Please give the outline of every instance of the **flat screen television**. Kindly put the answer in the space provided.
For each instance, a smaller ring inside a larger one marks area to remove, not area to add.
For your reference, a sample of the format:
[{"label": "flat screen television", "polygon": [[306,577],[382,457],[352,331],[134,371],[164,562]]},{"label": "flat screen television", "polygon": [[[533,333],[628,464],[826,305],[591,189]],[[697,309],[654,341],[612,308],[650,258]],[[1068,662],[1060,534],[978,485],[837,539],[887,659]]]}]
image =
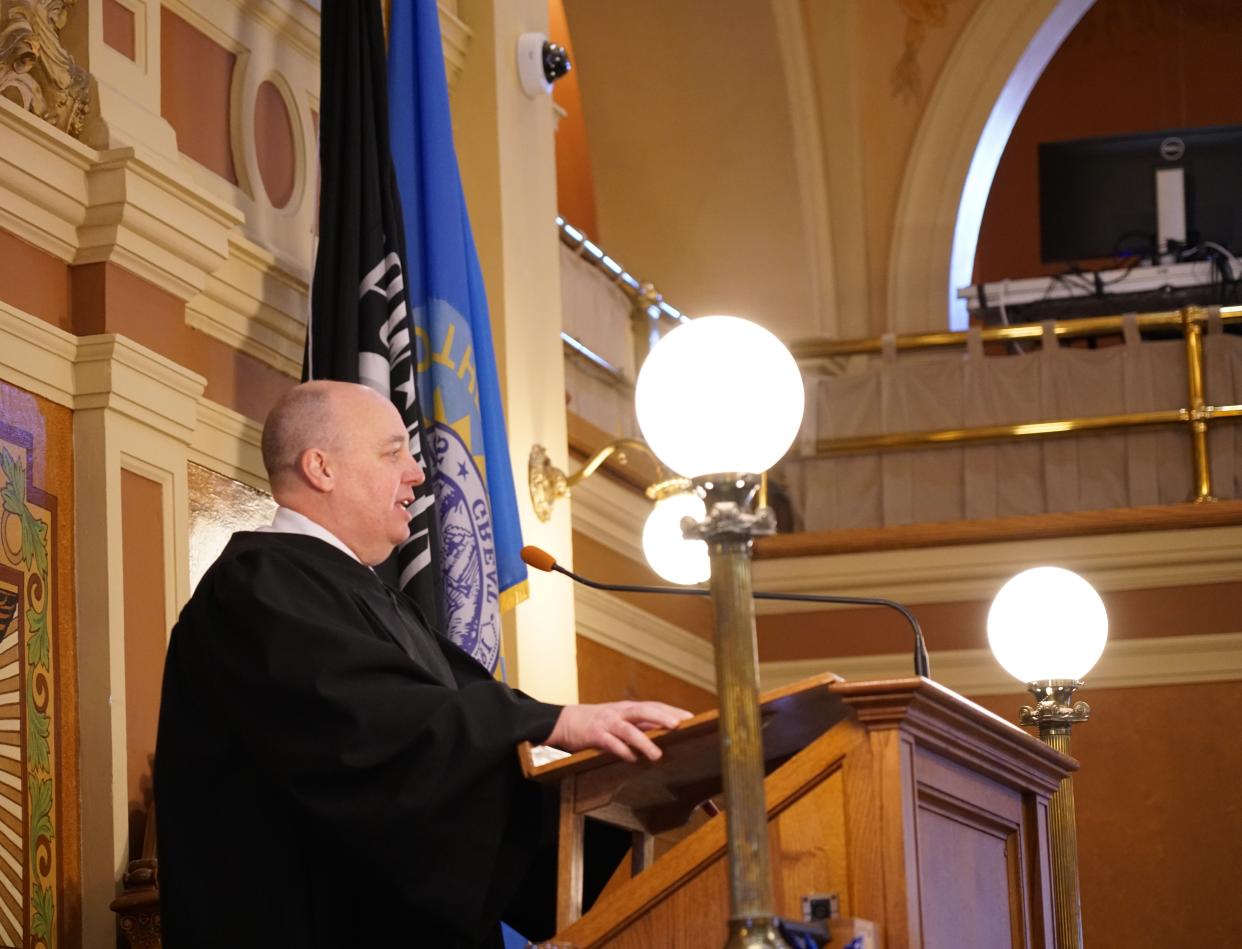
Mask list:
[{"label": "flat screen television", "polygon": [[1215,242],[1242,256],[1242,125],[1156,131],[1155,132],[1040,144],[1038,148],[1041,241],[1041,259],[1047,263],[1131,255],[1152,256],[1166,250],[1157,246],[1156,171],[1175,168],[1183,169],[1186,243],[1191,246],[1207,241]]}]

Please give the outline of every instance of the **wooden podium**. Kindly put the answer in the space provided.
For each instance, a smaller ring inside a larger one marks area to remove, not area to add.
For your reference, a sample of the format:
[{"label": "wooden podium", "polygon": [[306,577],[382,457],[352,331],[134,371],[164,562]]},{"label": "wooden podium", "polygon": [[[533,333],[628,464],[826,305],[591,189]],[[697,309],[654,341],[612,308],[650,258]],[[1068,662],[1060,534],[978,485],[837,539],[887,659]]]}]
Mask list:
[{"label": "wooden podium", "polygon": [[[875,922],[878,949],[997,949],[1010,946],[1055,949],[1047,800],[1077,763],[965,698],[924,678],[847,683],[827,673],[761,696],[767,776],[765,783],[776,913],[801,921],[803,895],[838,893],[842,915]],[[557,940],[585,949],[719,948],[725,941],[729,911],[724,816],[711,819],[652,863],[649,836],[684,823],[696,805],[720,791],[717,713],[709,711],[668,732],[651,733],[665,753],[661,762],[631,764],[592,750],[536,767],[528,745],[521,749],[524,770],[532,780],[560,785],[561,837]],[[635,874],[609,889],[584,916],[581,912],[581,821],[589,814],[635,832]]]}]

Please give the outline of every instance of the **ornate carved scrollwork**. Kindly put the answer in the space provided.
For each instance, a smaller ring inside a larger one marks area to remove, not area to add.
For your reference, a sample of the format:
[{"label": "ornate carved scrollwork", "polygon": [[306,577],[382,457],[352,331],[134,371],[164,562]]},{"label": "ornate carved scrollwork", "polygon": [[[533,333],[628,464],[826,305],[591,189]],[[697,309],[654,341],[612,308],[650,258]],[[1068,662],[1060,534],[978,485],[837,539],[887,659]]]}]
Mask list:
[{"label": "ornate carved scrollwork", "polygon": [[89,73],[77,64],[61,42],[60,36],[75,0],[0,0],[0,95],[74,136],[79,138],[90,100]]}]

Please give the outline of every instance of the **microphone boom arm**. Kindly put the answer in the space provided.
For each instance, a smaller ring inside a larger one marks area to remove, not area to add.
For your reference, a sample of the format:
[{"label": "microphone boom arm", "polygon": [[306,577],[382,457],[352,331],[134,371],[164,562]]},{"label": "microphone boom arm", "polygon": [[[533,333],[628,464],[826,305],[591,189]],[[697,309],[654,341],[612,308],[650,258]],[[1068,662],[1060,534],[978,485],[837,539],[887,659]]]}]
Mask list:
[{"label": "microphone boom arm", "polygon": [[[817,602],[844,605],[879,606],[894,610],[902,614],[911,627],[915,637],[914,654],[915,674],[930,679],[930,661],[921,627],[917,619],[907,607],[895,601],[882,598],[753,591],[753,597],[757,599],[792,602]],[[697,588],[659,587],[637,585],[604,583],[592,580],[572,572],[553,562],[551,569],[591,588],[605,591],[692,596],[710,596],[710,590]]]}]

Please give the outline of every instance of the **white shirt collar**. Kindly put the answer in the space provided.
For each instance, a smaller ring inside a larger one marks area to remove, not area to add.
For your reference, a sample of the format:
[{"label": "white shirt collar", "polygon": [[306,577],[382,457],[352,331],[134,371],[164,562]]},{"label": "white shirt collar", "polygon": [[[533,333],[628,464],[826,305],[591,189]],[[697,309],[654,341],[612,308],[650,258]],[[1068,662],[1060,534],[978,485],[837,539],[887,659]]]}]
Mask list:
[{"label": "white shirt collar", "polygon": [[308,517],[294,510],[282,506],[277,508],[271,525],[256,528],[256,532],[268,532],[297,534],[314,537],[332,545],[347,554],[356,561],[361,562],[355,553],[333,533]]}]

